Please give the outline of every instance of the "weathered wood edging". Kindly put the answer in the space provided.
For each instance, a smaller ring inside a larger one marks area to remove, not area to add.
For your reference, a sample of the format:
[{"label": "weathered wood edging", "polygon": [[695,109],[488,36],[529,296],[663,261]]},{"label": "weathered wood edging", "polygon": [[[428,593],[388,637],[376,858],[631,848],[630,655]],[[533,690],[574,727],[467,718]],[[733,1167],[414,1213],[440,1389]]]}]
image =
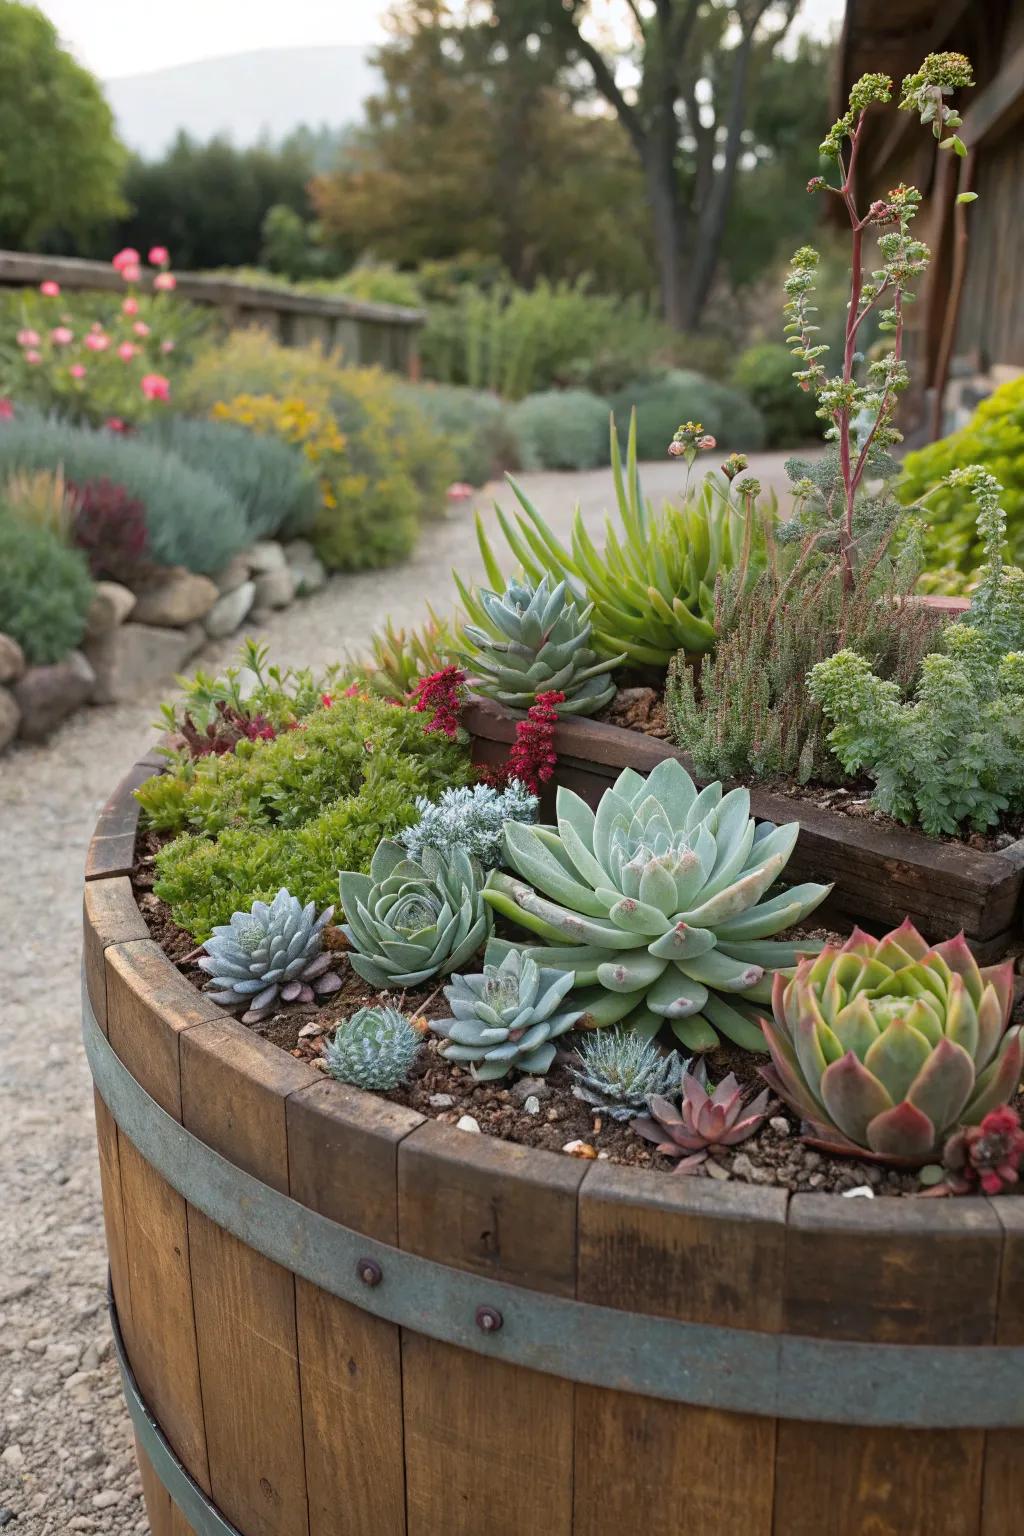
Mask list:
[{"label": "weathered wood edging", "polygon": [[[181,1160],[161,1170],[97,1093],[97,1124],[112,1284],[127,1362],[163,1440],[224,1523],[245,1536],[482,1536],[616,1536],[633,1527],[661,1536],[677,1531],[679,1504],[664,1491],[683,1479],[692,1529],[721,1536],[912,1536],[1013,1536],[1020,1508],[1022,1429],[969,1427],[973,1411],[1020,1423],[1016,1399],[995,1411],[1001,1373],[1024,1345],[1024,1200],[858,1200],[683,1178],[573,1159],[465,1133],[334,1081],[254,1035],[196,991],[149,938],[129,882],[137,810],[131,790],[158,766],[150,758],[135,767],[104,810],[89,858],[85,896],[85,985],[101,1054],[138,1104],[153,1102]],[[650,1336],[661,1361],[627,1350],[608,1383],[561,1374],[568,1343],[552,1337],[552,1359],[518,1353],[531,1318],[601,1317],[609,1340]],[[793,1420],[770,1413],[771,1360],[874,1359],[883,1371],[849,1398],[850,1381],[791,1383]],[[321,1248],[316,1271],[294,1249],[270,1244],[259,1208],[285,1210],[345,1249]],[[142,1446],[140,1460],[154,1536],[207,1536],[178,1512]],[[396,1264],[412,1276],[453,1276],[461,1334],[448,1326],[434,1293],[388,1289]],[[696,1377],[722,1406],[685,1400],[690,1360],[673,1340],[723,1336],[716,1385],[714,1348]],[[885,1361],[902,1362],[902,1421],[957,1424],[908,1434],[884,1425]],[[207,1203],[196,1171],[201,1162],[224,1172],[223,1206]],[[643,1369],[659,1372],[673,1398],[628,1391]],[[380,1271],[362,1279],[348,1260],[357,1245]],[[969,1366],[958,1391],[943,1374],[954,1359]],[[839,1425],[826,1419],[862,1415],[876,1422]]]}]

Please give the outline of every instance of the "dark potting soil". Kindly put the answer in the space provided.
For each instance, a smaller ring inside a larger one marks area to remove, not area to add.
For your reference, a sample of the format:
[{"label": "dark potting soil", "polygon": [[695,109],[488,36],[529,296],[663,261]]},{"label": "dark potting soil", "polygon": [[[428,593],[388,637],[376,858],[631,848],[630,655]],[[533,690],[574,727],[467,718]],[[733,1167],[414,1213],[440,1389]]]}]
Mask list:
[{"label": "dark potting soil", "polygon": [[[466,1134],[481,1133],[546,1151],[672,1173],[676,1165],[622,1123],[600,1113],[575,1096],[570,1069],[580,1036],[565,1035],[555,1062],[545,1078],[515,1077],[495,1083],[476,1083],[468,1072],[444,1060],[427,1024],[448,1013],[442,983],[404,991],[376,992],[353,972],[346,955],[347,943],[339,928],[330,928],[327,942],[339,951],[340,990],[323,1003],[287,1005],[250,1028],[268,1042],[327,1073],[323,1051],[336,1026],[362,1006],[391,1005],[422,1022],[425,1043],[408,1082],[386,1097],[439,1122],[463,1126]],[[789,1190],[846,1193],[858,1189],[877,1195],[907,1195],[919,1191],[918,1177],[854,1159],[835,1157],[805,1145],[799,1135],[799,1122],[775,1100],[761,1129],[741,1145],[718,1152],[685,1176],[744,1182]],[[135,894],[151,935],[190,983],[201,989],[208,979],[197,963],[200,953],[190,935],[173,922],[168,906],[153,893],[153,858],[162,838],[141,833],[134,876]],[[726,1043],[705,1057],[711,1082],[715,1084],[732,1071],[750,1099],[763,1087],[757,1068],[767,1060]],[[809,925],[797,931],[804,937],[841,942],[843,937]]]}]

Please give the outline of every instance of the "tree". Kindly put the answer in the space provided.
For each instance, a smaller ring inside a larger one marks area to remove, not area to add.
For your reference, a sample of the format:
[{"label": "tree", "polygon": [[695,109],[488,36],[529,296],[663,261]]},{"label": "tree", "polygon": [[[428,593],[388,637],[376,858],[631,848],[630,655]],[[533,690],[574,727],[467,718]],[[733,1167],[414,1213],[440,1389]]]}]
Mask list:
[{"label": "tree", "polygon": [[738,167],[748,145],[748,125],[756,75],[777,49],[793,21],[801,0],[624,0],[622,35],[598,30],[589,0],[487,0],[486,7],[513,47],[527,45],[533,38],[577,69],[618,116],[643,171],[658,264],[659,285],[665,319],[676,328],[694,329],[703,313],[718,268]]},{"label": "tree", "polygon": [[599,287],[638,292],[650,287],[651,246],[643,207],[644,185],[625,133],[610,111],[575,112],[575,92],[558,56],[534,44],[511,47],[486,15],[477,20],[459,0],[405,0],[388,19],[392,38],[377,56],[385,89],[367,104],[367,124],[346,148],[345,162],[314,183],[313,195],[326,238],[404,266],[472,253],[499,261],[518,282],[591,274]]},{"label": "tree", "polygon": [[54,27],[36,7],[0,0],[0,243],[22,249],[33,249],[50,231],[65,230],[76,236],[124,211],[119,186],[127,157],[116,135],[113,118],[98,81],[61,47]]}]

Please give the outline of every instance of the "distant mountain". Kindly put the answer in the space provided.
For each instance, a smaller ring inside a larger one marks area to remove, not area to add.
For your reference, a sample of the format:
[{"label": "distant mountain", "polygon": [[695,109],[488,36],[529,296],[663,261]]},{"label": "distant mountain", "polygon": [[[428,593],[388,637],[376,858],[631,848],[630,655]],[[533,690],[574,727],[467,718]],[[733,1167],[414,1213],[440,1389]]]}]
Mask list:
[{"label": "distant mountain", "polygon": [[361,118],[363,102],[379,86],[379,76],[369,62],[370,49],[361,45],[256,50],[106,81],[105,88],[125,144],[147,157],[159,156],[182,128],[201,142],[223,132],[241,147],[252,143],[264,133],[276,141],[300,125],[341,127]]}]

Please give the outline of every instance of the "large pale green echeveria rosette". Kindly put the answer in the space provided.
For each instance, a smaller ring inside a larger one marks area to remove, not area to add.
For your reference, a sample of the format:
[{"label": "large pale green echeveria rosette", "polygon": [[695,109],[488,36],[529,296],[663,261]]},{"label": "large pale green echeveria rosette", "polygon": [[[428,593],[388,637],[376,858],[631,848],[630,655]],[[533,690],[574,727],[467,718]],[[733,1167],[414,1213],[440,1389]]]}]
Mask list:
[{"label": "large pale green echeveria rosette", "polygon": [[444,854],[428,845],[419,860],[413,859],[398,843],[383,839],[372,858],[369,875],[348,871],[340,874],[340,891],[346,922],[342,927],[353,949],[350,959],[354,970],[375,988],[414,987],[435,975],[447,974],[466,963],[484,943],[492,928],[491,913],[482,898],[483,869],[459,846]]},{"label": "large pale green echeveria rosette", "polygon": [[1022,1029],[1008,1026],[1012,1004],[1012,962],[980,969],[962,935],[931,948],[908,920],[881,940],[857,930],[841,948],[827,946],[817,957],[801,961],[791,979],[775,978],[772,1019],[763,1024],[773,1063],[761,1071],[772,1088],[805,1122],[809,1140],[835,1151],[914,1167],[932,1159],[955,1126],[977,1124],[989,1110],[1012,1099],[1024,1068]]},{"label": "large pale green echeveria rosette", "polygon": [[[495,910],[547,940],[547,947],[527,947],[538,963],[575,970],[578,987],[572,1002],[584,1009],[583,1026],[594,1027],[625,1021],[630,1028],[652,1036],[665,1020],[689,1050],[706,1050],[718,1045],[718,1030],[748,1050],[765,1049],[757,1004],[771,1000],[770,971],[792,966],[818,944],[770,942],[770,937],[803,920],[827,895],[830,887],[806,883],[762,901],[790,857],[800,826],[756,825],[749,813],[749,793],[743,788],[724,794],[718,782],[699,791],[678,760],[666,759],[646,779],[627,768],[601,799],[596,814],[572,790],[557,790],[557,828],[509,824],[505,831],[508,861],[519,876],[493,871],[483,895]],[[490,948],[496,956],[512,947],[495,939]]]}]

